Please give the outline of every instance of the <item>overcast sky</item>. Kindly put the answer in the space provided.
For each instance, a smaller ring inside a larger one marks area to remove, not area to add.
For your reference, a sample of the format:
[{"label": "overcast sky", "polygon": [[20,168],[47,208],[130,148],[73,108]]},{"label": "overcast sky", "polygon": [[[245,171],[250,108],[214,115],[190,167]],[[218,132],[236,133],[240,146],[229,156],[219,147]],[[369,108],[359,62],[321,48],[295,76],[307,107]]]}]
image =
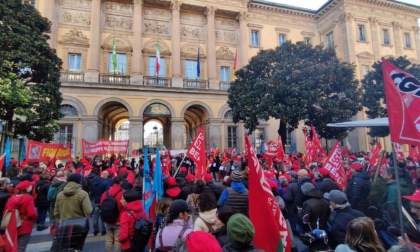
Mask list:
[{"label": "overcast sky", "polygon": [[[265,0],[267,1],[285,4],[293,6],[303,7],[304,8],[316,10],[320,8],[323,4],[327,2],[329,0]],[[420,6],[420,0],[399,0],[399,2],[409,3],[410,4]]]}]

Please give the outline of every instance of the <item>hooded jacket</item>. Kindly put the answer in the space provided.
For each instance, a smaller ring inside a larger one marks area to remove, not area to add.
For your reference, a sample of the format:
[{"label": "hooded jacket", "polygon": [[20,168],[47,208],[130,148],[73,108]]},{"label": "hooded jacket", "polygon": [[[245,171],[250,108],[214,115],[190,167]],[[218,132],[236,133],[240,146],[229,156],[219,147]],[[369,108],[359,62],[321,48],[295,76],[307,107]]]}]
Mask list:
[{"label": "hooded jacket", "polygon": [[49,181],[45,180],[38,180],[36,183],[35,188],[37,196],[35,201],[35,205],[37,208],[48,209],[50,205],[50,204],[47,198],[48,191],[50,186]]},{"label": "hooded jacket", "polygon": [[368,196],[370,193],[371,187],[370,178],[367,173],[363,171],[364,172],[358,172],[354,174],[348,184],[348,189],[347,187],[346,193],[348,200],[353,209],[360,210],[358,211],[366,212],[368,205]]},{"label": "hooded jacket", "polygon": [[64,187],[63,191],[58,194],[56,200],[54,210],[54,214],[55,218],[61,221],[71,218],[78,218],[87,217],[92,211],[92,205],[90,201],[88,193],[82,189],[80,185],[74,182],[68,182],[66,186]]},{"label": "hooded jacket", "polygon": [[245,187],[241,182],[232,182],[231,187],[227,187],[222,193],[217,204],[218,207],[225,205],[232,207],[233,211],[237,213],[242,213],[248,216],[248,210],[249,212],[248,205],[249,200],[248,195],[248,191]]},{"label": "hooded jacket", "polygon": [[311,229],[305,223],[304,228],[306,232],[317,228],[317,222],[319,219],[319,229],[327,230],[327,222],[331,211],[329,206],[329,202],[323,198],[323,194],[322,190],[314,188],[305,195],[310,198],[303,203],[303,214],[309,214],[310,219],[310,223]]},{"label": "hooded jacket", "polygon": [[197,218],[194,224],[194,231],[202,231],[210,233],[213,233],[209,229],[205,222],[206,222],[213,228],[213,232],[217,229],[216,225],[217,215],[216,217],[217,209],[218,208],[214,208],[214,209],[207,211],[203,212],[199,212],[199,218]]},{"label": "hooded jacket", "polygon": [[[57,189],[57,193],[56,195],[57,197],[58,193],[62,191],[67,184],[67,182],[63,180],[60,180],[56,178],[54,178],[52,182],[50,187],[54,187]],[[55,217],[54,216],[54,210],[55,206],[56,198],[48,202],[50,203],[50,207],[49,212],[50,220],[51,222],[54,221]]]},{"label": "hooded jacket", "polygon": [[120,230],[119,241],[121,245],[121,250],[131,249],[131,240],[133,239],[134,231],[135,220],[142,218],[148,218],[143,208],[141,200],[137,200],[128,203],[123,207],[123,211],[120,214]]},{"label": "hooded jacket", "polygon": [[36,211],[33,197],[29,194],[24,194],[14,195],[9,198],[5,207],[5,210],[11,211],[15,209],[18,209],[22,223],[20,227],[18,227],[17,231],[17,235],[30,234],[32,231],[33,226],[38,216]]}]

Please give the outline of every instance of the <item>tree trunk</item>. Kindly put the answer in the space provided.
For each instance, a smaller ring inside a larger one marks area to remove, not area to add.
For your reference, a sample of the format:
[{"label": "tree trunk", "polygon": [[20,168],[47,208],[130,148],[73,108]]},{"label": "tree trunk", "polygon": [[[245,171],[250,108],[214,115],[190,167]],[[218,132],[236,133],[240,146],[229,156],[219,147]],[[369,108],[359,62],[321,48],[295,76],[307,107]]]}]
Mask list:
[{"label": "tree trunk", "polygon": [[287,136],[287,125],[284,121],[280,120],[279,129],[278,128],[278,133],[281,137],[283,145],[283,149],[284,147],[284,146],[287,141],[286,142]]}]

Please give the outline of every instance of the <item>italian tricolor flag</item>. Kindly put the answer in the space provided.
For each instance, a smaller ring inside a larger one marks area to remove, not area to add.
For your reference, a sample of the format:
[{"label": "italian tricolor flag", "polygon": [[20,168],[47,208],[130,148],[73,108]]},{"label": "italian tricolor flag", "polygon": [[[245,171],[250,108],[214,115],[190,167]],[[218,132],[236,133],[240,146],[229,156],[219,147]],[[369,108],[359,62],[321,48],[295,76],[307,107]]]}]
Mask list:
[{"label": "italian tricolor flag", "polygon": [[159,39],[157,42],[156,54],[156,58],[155,69],[156,76],[159,76],[160,66],[160,48]]}]

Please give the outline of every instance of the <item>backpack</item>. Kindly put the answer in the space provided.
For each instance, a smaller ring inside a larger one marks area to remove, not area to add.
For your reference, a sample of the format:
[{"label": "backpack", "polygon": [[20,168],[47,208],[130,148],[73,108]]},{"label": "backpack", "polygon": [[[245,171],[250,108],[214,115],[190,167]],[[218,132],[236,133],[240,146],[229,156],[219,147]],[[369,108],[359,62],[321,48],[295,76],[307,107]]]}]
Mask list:
[{"label": "backpack", "polygon": [[47,195],[47,200],[51,202],[51,201],[55,201],[56,197],[58,193],[56,192],[58,192],[57,187],[50,186],[52,187],[49,187]]},{"label": "backpack", "polygon": [[131,245],[131,251],[143,251],[148,242],[150,237],[153,230],[153,222],[150,220],[145,218],[141,218],[137,219],[135,218],[131,211],[125,211],[127,212],[134,218],[135,222],[133,239],[130,241]]},{"label": "backpack", "polygon": [[118,203],[115,197],[117,194],[123,191],[121,188],[120,190],[116,192],[113,196],[109,195],[109,190],[106,191],[106,197],[100,206],[100,211],[101,221],[109,223],[113,223],[118,219],[119,215]]}]

